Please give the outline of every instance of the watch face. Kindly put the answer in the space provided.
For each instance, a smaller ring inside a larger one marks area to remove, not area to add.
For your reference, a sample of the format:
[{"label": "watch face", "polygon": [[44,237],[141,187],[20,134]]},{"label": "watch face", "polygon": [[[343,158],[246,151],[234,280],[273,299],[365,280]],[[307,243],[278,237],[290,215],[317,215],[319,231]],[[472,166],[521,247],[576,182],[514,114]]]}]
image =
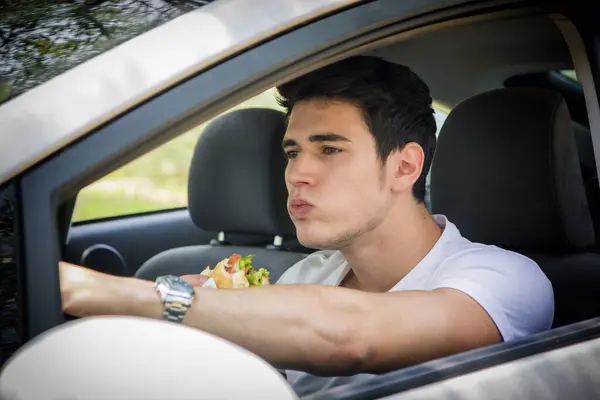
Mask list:
[{"label": "watch face", "polygon": [[169,278],[170,280],[171,287],[173,290],[186,292],[194,289],[193,288],[193,287],[184,280],[177,276],[173,276]]},{"label": "watch face", "polygon": [[163,290],[170,295],[188,297],[196,292],[194,291],[192,286],[181,278],[177,276],[164,276],[157,279],[156,284],[158,290],[164,293]]}]

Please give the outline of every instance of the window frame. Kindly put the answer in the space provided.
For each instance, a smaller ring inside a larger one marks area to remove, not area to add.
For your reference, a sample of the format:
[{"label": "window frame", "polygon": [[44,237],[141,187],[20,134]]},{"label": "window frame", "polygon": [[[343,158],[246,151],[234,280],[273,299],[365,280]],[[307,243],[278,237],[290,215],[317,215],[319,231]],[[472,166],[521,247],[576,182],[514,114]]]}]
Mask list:
[{"label": "window frame", "polygon": [[[137,216],[152,215],[165,212],[187,210],[187,200],[185,205],[170,206],[142,211],[137,212],[119,213],[108,215],[101,215],[97,217],[85,219],[76,219],[77,203],[80,199],[79,195],[91,185],[88,185],[80,190],[77,195],[75,202],[75,209],[73,210],[72,223],[75,226],[99,222],[129,218]],[[436,132],[436,136],[438,135],[442,125],[450,111],[448,107],[434,100],[432,106],[434,110],[437,128]],[[245,107],[245,103],[252,102],[257,98],[267,91],[265,91],[224,112],[220,115],[230,112],[234,109],[241,107]],[[131,163],[135,162],[142,157],[153,152],[157,151],[164,146],[168,146],[171,142],[168,142],[156,148],[134,160]],[[176,141],[180,137],[189,133],[188,131],[175,138]],[[127,168],[128,164],[114,171]],[[102,181],[106,176],[105,176],[92,184]],[[194,148],[190,148],[190,153],[193,153]],[[189,170],[189,165],[185,167]],[[187,182],[186,187],[187,190]]]},{"label": "window frame", "polygon": [[[504,2],[487,2],[475,5],[471,4],[435,10],[436,2],[399,2],[395,0],[377,0],[324,18],[239,54],[132,109],[51,158],[29,170],[22,177],[20,194],[24,211],[23,220],[28,310],[29,339],[66,321],[61,311],[57,265],[61,255],[55,214],[57,207],[88,183],[141,154],[165,142],[188,127],[213,116],[241,98],[245,98],[276,83],[279,78],[288,77],[304,68],[318,66],[317,60],[322,61],[340,54],[345,43],[346,49],[391,33],[386,29],[393,23],[395,31],[404,32],[421,26],[449,20],[490,9]],[[582,324],[554,333],[544,341],[544,347],[533,347],[536,341],[517,344],[517,349],[527,348],[529,352],[512,352],[515,358],[563,346],[565,342],[555,340],[565,332],[580,342],[597,335],[597,328],[590,329],[589,324]],[[482,368],[481,364],[475,365],[467,363],[471,354],[453,358],[463,367],[450,373],[463,374]],[[486,359],[485,367],[506,362],[505,357]],[[366,33],[350,44],[346,41],[358,31]],[[437,374],[429,383],[452,375]],[[504,345],[504,350],[513,348],[508,344]],[[387,382],[387,391],[393,382]]]},{"label": "window frame", "polygon": [[56,211],[61,204],[73,198],[81,188],[178,135],[238,103],[278,84],[280,80],[302,74],[345,56],[352,49],[362,50],[359,46],[397,34],[471,15],[476,11],[483,13],[494,8],[494,3],[458,5],[453,8],[438,0],[423,0],[416,2],[398,2],[394,0],[379,0],[358,5],[320,19],[242,52],[154,97],[122,114],[28,171],[22,177],[21,194],[25,211],[23,222],[27,271],[28,300],[30,304],[43,304],[52,311],[46,312],[33,306],[28,312],[29,338],[66,321],[61,309],[57,265],[62,250],[57,235]]}]

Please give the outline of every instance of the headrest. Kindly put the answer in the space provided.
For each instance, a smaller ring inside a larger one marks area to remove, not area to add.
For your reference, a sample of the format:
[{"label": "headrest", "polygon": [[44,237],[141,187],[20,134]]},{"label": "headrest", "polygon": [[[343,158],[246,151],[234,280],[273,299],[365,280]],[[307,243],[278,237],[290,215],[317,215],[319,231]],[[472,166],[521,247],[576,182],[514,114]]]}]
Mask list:
[{"label": "headrest", "polygon": [[188,186],[188,207],[193,222],[201,229],[214,232],[260,234],[275,236],[295,236],[295,228],[287,211],[287,191],[284,179],[286,161],[281,147],[281,143],[285,130],[285,114],[277,110],[252,108],[236,110],[220,116],[207,125],[198,140],[191,162]]},{"label": "headrest", "polygon": [[586,198],[567,104],[557,92],[536,88],[511,88],[491,91],[467,99],[452,110],[441,129],[431,171],[431,207],[434,214],[444,214],[457,225],[463,235],[470,240],[516,250],[543,251],[566,251],[584,248],[594,243],[595,237]]}]

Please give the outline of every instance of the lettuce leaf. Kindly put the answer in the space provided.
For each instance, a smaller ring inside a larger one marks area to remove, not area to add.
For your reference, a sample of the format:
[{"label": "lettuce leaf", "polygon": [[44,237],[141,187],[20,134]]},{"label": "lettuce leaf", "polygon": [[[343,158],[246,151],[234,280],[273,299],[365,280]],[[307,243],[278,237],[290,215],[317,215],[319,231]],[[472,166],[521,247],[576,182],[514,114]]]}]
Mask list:
[{"label": "lettuce leaf", "polygon": [[265,268],[261,268],[257,271],[255,270],[249,271],[246,275],[246,277],[251,287],[252,286],[261,286],[266,283],[267,285],[268,283],[269,273]]},{"label": "lettuce leaf", "polygon": [[239,269],[241,269],[248,268],[248,267],[252,268],[252,259],[254,256],[254,254],[250,254],[240,259],[238,262]]}]

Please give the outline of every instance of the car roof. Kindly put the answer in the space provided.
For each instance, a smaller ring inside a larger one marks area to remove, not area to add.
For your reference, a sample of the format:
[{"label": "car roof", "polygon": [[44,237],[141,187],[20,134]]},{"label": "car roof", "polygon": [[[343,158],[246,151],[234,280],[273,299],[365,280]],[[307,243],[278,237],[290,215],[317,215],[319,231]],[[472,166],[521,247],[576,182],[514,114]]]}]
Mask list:
[{"label": "car roof", "polygon": [[506,80],[516,75],[531,73],[542,73],[572,68],[572,60],[570,52],[560,31],[552,18],[546,15],[508,15],[495,19],[483,18],[478,21],[462,24],[456,24],[443,27],[443,31],[433,29],[405,40],[372,50],[371,54],[402,64],[409,65],[429,86],[433,97],[450,109],[463,100],[481,92],[504,87]]}]

